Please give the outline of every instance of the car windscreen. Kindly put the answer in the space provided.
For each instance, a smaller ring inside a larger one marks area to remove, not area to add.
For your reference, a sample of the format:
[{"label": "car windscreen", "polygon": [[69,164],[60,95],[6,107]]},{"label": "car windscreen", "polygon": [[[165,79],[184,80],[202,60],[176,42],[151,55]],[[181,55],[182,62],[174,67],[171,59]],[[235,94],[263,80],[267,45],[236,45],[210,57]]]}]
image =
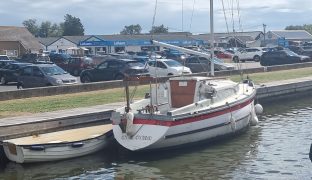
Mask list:
[{"label": "car windscreen", "polygon": [[294,52],[289,50],[284,51],[289,55],[292,56],[297,56],[299,55]]},{"label": "car windscreen", "polygon": [[165,63],[170,67],[181,67],[182,66],[179,62],[171,60],[166,60],[168,61],[162,61]]},{"label": "car windscreen", "polygon": [[302,49],[307,50],[312,50],[312,46],[303,46]]},{"label": "car windscreen", "polygon": [[49,62],[50,60],[49,56],[38,56],[37,61],[40,61]]},{"label": "car windscreen", "polygon": [[224,63],[224,61],[220,59],[216,58],[213,58],[214,63]]},{"label": "car windscreen", "polygon": [[66,74],[68,73],[61,68],[57,66],[44,66],[46,67],[41,67],[42,71],[47,75],[57,75]]},{"label": "car windscreen", "polygon": [[144,68],[145,67],[143,63],[137,62],[129,62],[126,64],[130,67],[140,67]]},{"label": "car windscreen", "polygon": [[9,60],[8,56],[0,56],[0,60]]}]

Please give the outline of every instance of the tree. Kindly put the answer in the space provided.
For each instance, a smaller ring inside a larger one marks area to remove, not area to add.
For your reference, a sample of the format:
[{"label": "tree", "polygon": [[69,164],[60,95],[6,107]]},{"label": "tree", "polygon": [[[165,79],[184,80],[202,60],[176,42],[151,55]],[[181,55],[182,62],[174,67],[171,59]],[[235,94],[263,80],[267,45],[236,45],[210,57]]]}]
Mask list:
[{"label": "tree", "polygon": [[168,26],[166,29],[163,24],[159,26],[153,26],[151,30],[150,31],[151,34],[157,34],[164,33],[168,33]]},{"label": "tree", "polygon": [[312,34],[312,24],[304,24],[303,26],[297,25],[295,26],[291,25],[286,27],[285,30],[305,30],[311,34]]},{"label": "tree", "polygon": [[65,21],[63,25],[63,36],[80,36],[84,35],[84,28],[79,18],[72,16],[68,14],[64,15]]},{"label": "tree", "polygon": [[43,37],[44,38],[49,37],[49,32],[51,28],[51,22],[49,21],[44,21],[46,22],[42,22],[39,30],[39,37]]},{"label": "tree", "polygon": [[64,23],[60,23],[59,25],[55,23],[50,27],[49,34],[49,36],[52,37],[58,37],[62,36],[63,32],[64,32],[63,29],[62,24]]},{"label": "tree", "polygon": [[39,28],[36,22],[36,19],[30,19],[23,21],[23,23],[21,24],[25,25],[23,26],[27,28],[29,32],[33,34],[33,35],[37,37],[39,34]]},{"label": "tree", "polygon": [[126,34],[130,35],[129,34],[131,35],[136,34],[141,34],[141,30],[142,30],[141,26],[138,24],[134,25],[126,26],[124,28],[120,33],[121,34],[128,35]]}]

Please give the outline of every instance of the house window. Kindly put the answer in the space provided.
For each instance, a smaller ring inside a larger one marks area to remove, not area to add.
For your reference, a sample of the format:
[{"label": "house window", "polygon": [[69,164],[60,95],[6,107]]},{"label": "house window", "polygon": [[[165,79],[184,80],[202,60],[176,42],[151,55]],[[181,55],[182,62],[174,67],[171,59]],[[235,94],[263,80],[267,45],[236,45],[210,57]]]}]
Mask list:
[{"label": "house window", "polygon": [[10,57],[18,57],[18,51],[16,50],[5,50],[5,54]]}]

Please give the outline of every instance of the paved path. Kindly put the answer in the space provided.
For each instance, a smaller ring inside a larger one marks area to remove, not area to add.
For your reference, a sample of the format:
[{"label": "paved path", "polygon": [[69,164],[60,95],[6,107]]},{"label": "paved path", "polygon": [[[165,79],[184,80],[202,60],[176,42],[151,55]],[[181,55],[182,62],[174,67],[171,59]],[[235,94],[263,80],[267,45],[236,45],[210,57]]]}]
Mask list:
[{"label": "paved path", "polygon": [[95,113],[99,112],[115,110],[117,108],[121,107],[125,104],[121,102],[117,103],[114,103],[89,107],[70,109],[57,111],[41,113],[35,113],[37,114],[23,116],[13,117],[1,118],[0,121],[0,127],[3,126],[10,126],[20,124],[34,123],[35,122],[50,121],[53,119],[59,119],[72,116],[74,115],[77,116],[85,114]]}]

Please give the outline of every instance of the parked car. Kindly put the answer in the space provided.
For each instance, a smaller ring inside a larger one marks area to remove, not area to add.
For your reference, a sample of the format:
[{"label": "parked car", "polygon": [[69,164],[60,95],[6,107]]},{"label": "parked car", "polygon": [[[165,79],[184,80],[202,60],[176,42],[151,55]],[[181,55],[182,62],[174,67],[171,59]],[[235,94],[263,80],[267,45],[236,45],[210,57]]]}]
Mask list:
[{"label": "parked car", "polygon": [[10,60],[0,60],[0,68],[2,68],[9,64],[16,62],[18,61]]},{"label": "parked car", "polygon": [[71,59],[71,55],[62,53],[51,53],[49,56],[51,62],[52,62],[61,67],[62,64],[66,64],[69,60],[70,57]]},{"label": "parked car", "polygon": [[162,57],[166,57],[164,58],[169,59],[175,60],[181,62],[183,62],[187,56],[186,54],[179,52],[181,51],[174,50],[168,49],[170,50],[166,49],[168,50],[164,50],[162,54]]},{"label": "parked car", "polygon": [[309,61],[310,57],[306,56],[299,55],[289,50],[279,50],[277,51],[273,51],[265,52],[262,56],[260,62],[261,65],[263,66],[280,65],[285,64],[300,63],[304,62]]},{"label": "parked car", "polygon": [[222,59],[232,59],[233,58],[233,54],[230,53],[225,51],[218,50],[214,50],[214,54],[217,58]]},{"label": "parked car", "polygon": [[71,57],[68,62],[67,66],[65,68],[66,71],[75,76],[79,76],[82,71],[86,69],[94,68],[96,65],[93,61],[93,59],[89,57]]},{"label": "parked car", "polygon": [[262,54],[263,54],[263,52],[261,48],[244,48],[246,49],[241,49],[237,50],[233,56],[233,61],[237,63],[240,62],[238,61],[244,62],[248,60],[252,60],[256,62],[259,62]]},{"label": "parked car", "polygon": [[[185,66],[189,67],[193,73],[206,72],[210,71],[211,69],[211,65],[210,60],[207,59],[207,58],[195,56],[190,56],[192,57],[188,57],[185,62]],[[214,66],[214,70],[218,71],[225,70],[234,70],[235,66],[229,63],[224,63],[224,61],[220,59],[215,57],[214,59],[213,57]]]},{"label": "parked car", "polygon": [[145,56],[133,56],[131,59],[138,61],[143,64],[145,64],[151,59],[149,57]]},{"label": "parked car", "polygon": [[289,46],[288,49],[298,54],[299,55],[310,56],[308,57],[312,58],[312,47],[308,46]]},{"label": "parked car", "polygon": [[57,53],[55,54],[51,54],[50,57],[51,61],[60,67],[64,70],[71,74],[75,76],[79,76],[82,71],[82,70],[95,67],[95,63],[94,63],[92,58],[84,56],[85,57],[72,57],[71,55],[67,54],[61,54]]},{"label": "parked car", "polygon": [[135,76],[147,76],[149,75],[145,65],[135,60],[127,59],[108,59],[110,60],[106,60],[94,68],[88,69],[83,70],[80,75],[80,79],[82,83],[93,82],[103,81],[116,80],[120,80],[124,78],[124,77]]},{"label": "parked car", "polygon": [[156,77],[157,74],[157,77],[164,76],[180,75],[185,74],[191,74],[192,72],[189,67],[184,66],[180,63],[177,61],[170,59],[157,59],[156,61],[154,60],[148,62],[148,71],[152,77]]},{"label": "parked car", "polygon": [[8,56],[6,55],[0,55],[0,60],[10,60]]},{"label": "parked car", "polygon": [[50,59],[48,55],[44,53],[40,54],[34,53],[27,53],[29,54],[24,54],[21,59],[18,59],[18,61],[26,63],[51,63]]},{"label": "parked car", "polygon": [[8,83],[9,82],[17,82],[17,78],[19,74],[19,71],[24,67],[31,64],[32,63],[24,63],[14,62],[7,65],[0,69],[0,84],[2,84],[3,85]]},{"label": "parked car", "polygon": [[23,67],[20,71],[20,73],[17,79],[18,79],[18,87],[27,88],[41,87],[48,86],[52,86],[65,85],[74,84],[78,83],[77,78],[71,75],[58,66],[54,64],[33,64]]}]

